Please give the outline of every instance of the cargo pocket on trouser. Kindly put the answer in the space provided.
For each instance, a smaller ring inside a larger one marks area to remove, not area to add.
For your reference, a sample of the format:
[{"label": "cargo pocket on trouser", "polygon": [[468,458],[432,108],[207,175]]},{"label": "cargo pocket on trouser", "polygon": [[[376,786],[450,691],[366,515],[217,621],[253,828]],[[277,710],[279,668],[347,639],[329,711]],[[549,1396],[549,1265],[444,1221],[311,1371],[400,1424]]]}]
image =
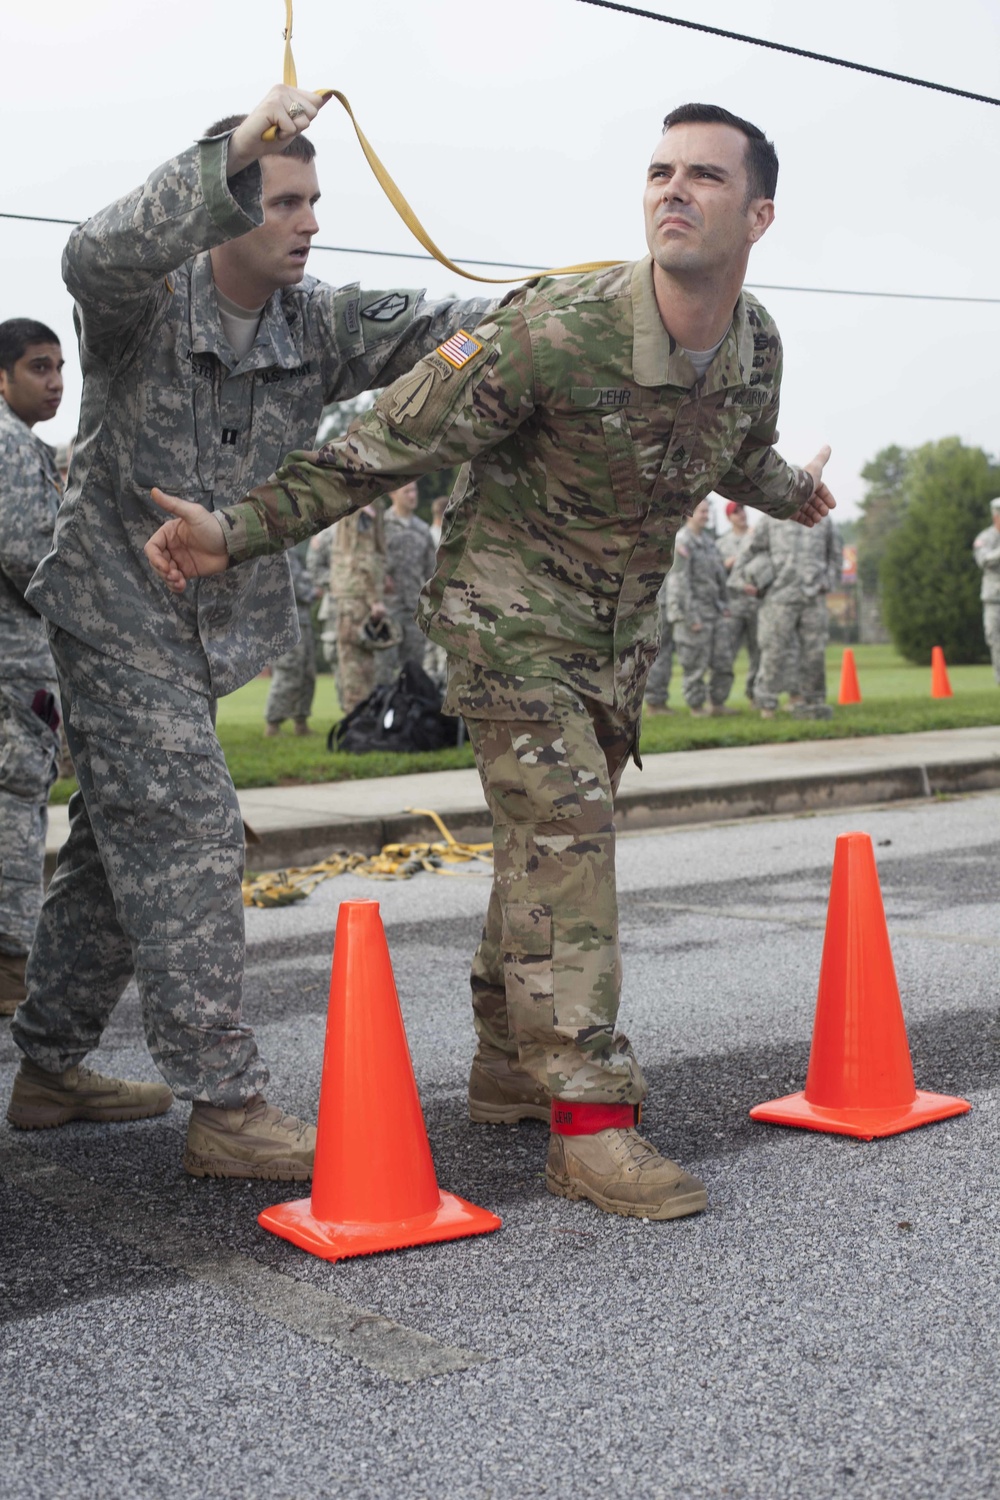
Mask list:
[{"label": "cargo pocket on trouser", "polygon": [[46,802],[49,789],[56,778],[59,747],[58,737],[27,703],[0,689],[0,792],[41,804]]}]

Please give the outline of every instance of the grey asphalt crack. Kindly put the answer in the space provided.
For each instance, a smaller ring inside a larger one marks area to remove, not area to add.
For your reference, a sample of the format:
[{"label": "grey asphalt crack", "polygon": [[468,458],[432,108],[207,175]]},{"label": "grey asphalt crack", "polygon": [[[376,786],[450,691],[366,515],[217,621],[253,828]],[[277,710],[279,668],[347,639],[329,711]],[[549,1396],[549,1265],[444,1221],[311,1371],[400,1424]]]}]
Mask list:
[{"label": "grey asphalt crack", "polygon": [[77,1217],[109,1239],[135,1247],[153,1262],[180,1271],[193,1280],[234,1298],[263,1317],[319,1344],[329,1346],[394,1381],[411,1382],[464,1370],[485,1362],[485,1357],[471,1350],[450,1346],[286,1274],[267,1269],[251,1257],[227,1249],[210,1240],[164,1222],[136,1217],[134,1205],[55,1163],[16,1139],[0,1139],[0,1173],[7,1182],[54,1208]]}]

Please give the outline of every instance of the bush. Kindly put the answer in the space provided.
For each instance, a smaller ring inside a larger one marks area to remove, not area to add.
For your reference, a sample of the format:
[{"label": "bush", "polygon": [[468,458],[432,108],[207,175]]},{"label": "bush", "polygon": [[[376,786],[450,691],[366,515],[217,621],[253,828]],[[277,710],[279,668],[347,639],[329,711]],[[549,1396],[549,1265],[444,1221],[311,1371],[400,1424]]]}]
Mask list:
[{"label": "bush", "polygon": [[967,447],[955,437],[911,451],[906,480],[907,502],[904,514],[887,542],[879,571],[883,618],[898,652],[912,663],[927,663],[934,645],[942,646],[948,663],[973,663],[986,660],[980,600],[980,575],[972,556],[972,541],[989,521],[989,500],[1000,491],[1000,471],[983,449]]}]

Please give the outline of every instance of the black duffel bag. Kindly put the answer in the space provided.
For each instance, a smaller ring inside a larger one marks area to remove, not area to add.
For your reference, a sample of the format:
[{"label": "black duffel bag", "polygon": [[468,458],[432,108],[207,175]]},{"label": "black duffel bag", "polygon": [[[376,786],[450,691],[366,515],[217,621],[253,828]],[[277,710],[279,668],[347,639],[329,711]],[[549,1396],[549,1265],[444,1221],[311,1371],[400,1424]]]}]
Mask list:
[{"label": "black duffel bag", "polygon": [[330,729],[327,739],[328,750],[355,753],[375,751],[416,752],[453,747],[464,742],[465,732],[462,720],[441,713],[441,694],[429,675],[417,664],[410,662],[405,665],[394,682],[380,686]]}]

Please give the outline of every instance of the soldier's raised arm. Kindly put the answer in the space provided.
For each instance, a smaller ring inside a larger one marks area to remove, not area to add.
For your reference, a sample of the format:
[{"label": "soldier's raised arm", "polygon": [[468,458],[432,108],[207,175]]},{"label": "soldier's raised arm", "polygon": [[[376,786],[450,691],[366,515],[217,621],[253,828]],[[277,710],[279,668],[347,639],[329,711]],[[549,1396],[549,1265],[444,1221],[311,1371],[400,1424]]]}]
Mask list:
[{"label": "soldier's raised arm", "polygon": [[[317,95],[278,84],[233,132],[202,139],[153,171],[145,183],[91,217],[72,232],[63,255],[63,276],[68,289],[85,313],[86,336],[92,342],[107,338],[135,319],[137,302],[148,301],[147,316],[152,319],[171,296],[169,274],[194,254],[243,235],[263,223],[262,180],[257,158],[284,151],[292,137],[307,127],[324,101]],[[281,134],[270,144],[260,138],[270,123],[280,125]],[[298,104],[294,118],[286,112]]]}]

